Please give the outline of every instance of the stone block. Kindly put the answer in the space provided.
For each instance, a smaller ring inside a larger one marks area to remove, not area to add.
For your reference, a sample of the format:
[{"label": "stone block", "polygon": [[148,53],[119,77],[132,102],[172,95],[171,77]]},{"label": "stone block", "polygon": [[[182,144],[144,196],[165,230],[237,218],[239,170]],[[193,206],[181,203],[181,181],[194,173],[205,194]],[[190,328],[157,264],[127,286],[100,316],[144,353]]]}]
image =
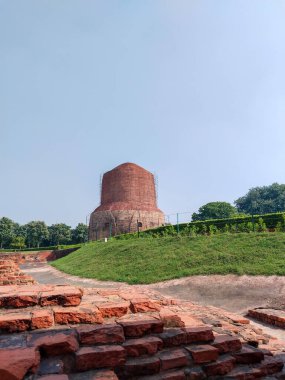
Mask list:
[{"label": "stone block", "polygon": [[219,353],[218,349],[213,347],[209,345],[200,345],[198,346],[187,346],[186,348],[191,354],[194,361],[194,363],[199,364],[211,362],[217,360]]},{"label": "stone block", "polygon": [[146,312],[158,311],[161,309],[161,305],[159,303],[152,300],[148,298],[138,298],[136,299],[132,299],[131,302],[131,309],[133,313]]},{"label": "stone block", "polygon": [[118,321],[119,324],[123,327],[124,331],[125,337],[141,337],[145,335],[153,333],[154,334],[161,333],[163,330],[163,324],[161,321],[153,319],[153,320],[149,319],[151,320],[146,320],[124,321]]},{"label": "stone block", "polygon": [[6,331],[10,333],[15,332],[25,331],[30,329],[31,323],[31,314],[28,312],[16,312],[14,313],[7,313],[3,315],[0,315],[0,331]]},{"label": "stone block", "polygon": [[109,302],[96,304],[103,318],[120,317],[128,313],[129,309],[130,303],[129,301],[123,301],[119,302]]},{"label": "stone block", "polygon": [[216,335],[214,341],[212,344],[214,347],[218,349],[220,354],[239,351],[242,347],[241,341],[237,338],[229,335]]},{"label": "stone block", "polygon": [[78,306],[80,307],[53,307],[55,323],[60,324],[67,324],[94,323],[100,324],[104,322],[101,314],[97,307],[90,305],[90,308]]},{"label": "stone block", "polygon": [[56,305],[65,306],[78,306],[81,302],[82,295],[82,291],[78,288],[69,286],[58,286],[53,289],[54,290],[47,291],[43,291],[40,295],[40,305],[43,306],[52,306]]},{"label": "stone block", "polygon": [[16,348],[18,349],[0,350],[0,380],[22,380],[28,372],[35,373],[36,370],[39,364],[40,358],[39,352],[34,348]]},{"label": "stone block", "polygon": [[188,328],[188,327],[183,329],[186,333],[186,340],[187,344],[192,343],[199,343],[210,342],[214,340],[214,335],[212,329],[209,327],[198,327]]},{"label": "stone block", "polygon": [[229,355],[224,355],[226,356],[219,358],[216,362],[204,365],[203,369],[206,373],[207,376],[223,376],[232,371],[235,365],[236,361],[236,359]]},{"label": "stone block", "polygon": [[153,357],[136,358],[127,360],[122,370],[121,377],[122,379],[135,378],[138,376],[146,376],[153,375],[159,373],[160,369],[160,362],[159,358],[152,356]]},{"label": "stone block", "polygon": [[174,329],[167,329],[161,334],[158,336],[162,339],[164,346],[165,347],[170,347],[179,346],[187,343],[187,333],[181,329],[177,328],[172,328]]},{"label": "stone block", "polygon": [[76,354],[76,369],[79,371],[84,371],[92,369],[121,366],[125,363],[126,354],[124,349],[120,346],[97,346],[95,347],[83,347],[78,350]]},{"label": "stone block", "polygon": [[122,343],[125,341],[124,332],[122,326],[115,324],[105,324],[107,325],[97,326],[90,325],[78,326],[77,330],[79,337],[80,343],[83,345],[107,344],[114,343]]},{"label": "stone block", "polygon": [[31,329],[40,329],[52,327],[54,324],[54,320],[53,313],[51,310],[45,309],[37,309],[31,312]]},{"label": "stone block", "polygon": [[156,337],[150,336],[146,336],[146,337],[135,339],[128,339],[123,345],[123,347],[126,351],[127,355],[133,357],[137,357],[145,354],[150,355],[154,355],[157,351],[162,349],[163,344],[162,340]]},{"label": "stone block", "polygon": [[159,357],[161,362],[161,370],[166,370],[187,366],[189,363],[189,355],[186,350],[179,348],[180,349],[169,350],[159,353]]},{"label": "stone block", "polygon": [[232,353],[232,356],[236,359],[237,363],[242,364],[250,364],[257,363],[261,362],[264,358],[264,354],[262,351],[250,346],[243,346],[241,350],[238,352]]},{"label": "stone block", "polygon": [[53,356],[66,354],[75,352],[78,350],[79,346],[76,336],[75,330],[64,330],[66,331],[54,330],[52,331],[48,330],[48,331],[36,333],[31,334],[28,338],[28,346],[31,347],[31,346],[39,348],[41,352],[42,352],[47,356]]}]

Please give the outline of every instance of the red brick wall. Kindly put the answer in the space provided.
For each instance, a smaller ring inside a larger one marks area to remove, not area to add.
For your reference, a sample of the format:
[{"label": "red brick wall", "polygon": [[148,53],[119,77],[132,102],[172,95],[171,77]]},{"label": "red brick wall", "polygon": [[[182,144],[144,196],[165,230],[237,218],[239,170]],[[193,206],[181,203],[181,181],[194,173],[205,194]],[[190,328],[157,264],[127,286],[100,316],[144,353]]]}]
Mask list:
[{"label": "red brick wall", "polygon": [[155,227],[164,223],[164,214],[157,208],[155,183],[153,174],[135,164],[129,163],[125,163],[104,174],[102,182],[101,201],[101,205],[91,214],[89,228],[89,239],[94,240],[110,236],[110,231],[112,235],[123,233],[133,232],[137,230],[137,220],[143,224],[141,230]]}]

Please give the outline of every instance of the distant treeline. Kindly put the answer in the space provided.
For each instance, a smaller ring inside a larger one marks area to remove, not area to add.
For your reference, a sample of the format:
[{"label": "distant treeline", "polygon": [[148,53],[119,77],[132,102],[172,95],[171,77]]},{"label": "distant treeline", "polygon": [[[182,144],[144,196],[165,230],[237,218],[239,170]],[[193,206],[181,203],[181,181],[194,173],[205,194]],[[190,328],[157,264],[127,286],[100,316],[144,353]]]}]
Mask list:
[{"label": "distant treeline", "polygon": [[73,229],[69,226],[63,223],[55,224],[48,226],[42,221],[32,221],[24,225],[19,224],[6,217],[2,217],[0,220],[0,249],[18,249],[33,248],[46,247],[70,244],[76,244],[86,242],[88,239],[88,228],[85,224],[80,223]]}]

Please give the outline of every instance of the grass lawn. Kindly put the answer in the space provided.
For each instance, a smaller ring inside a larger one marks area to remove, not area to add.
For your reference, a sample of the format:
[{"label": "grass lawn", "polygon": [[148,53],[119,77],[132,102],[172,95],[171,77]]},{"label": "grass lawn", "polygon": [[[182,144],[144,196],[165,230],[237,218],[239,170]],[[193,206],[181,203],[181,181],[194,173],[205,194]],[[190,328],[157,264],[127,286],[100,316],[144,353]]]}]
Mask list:
[{"label": "grass lawn", "polygon": [[73,275],[102,280],[124,281],[130,284],[150,283],[193,275],[227,274],[270,275],[285,275],[285,233],[253,233],[223,234],[211,236],[150,238],[144,238],[128,240],[115,240],[107,242],[95,242],[89,243],[65,257],[53,262],[52,265],[58,269]]}]

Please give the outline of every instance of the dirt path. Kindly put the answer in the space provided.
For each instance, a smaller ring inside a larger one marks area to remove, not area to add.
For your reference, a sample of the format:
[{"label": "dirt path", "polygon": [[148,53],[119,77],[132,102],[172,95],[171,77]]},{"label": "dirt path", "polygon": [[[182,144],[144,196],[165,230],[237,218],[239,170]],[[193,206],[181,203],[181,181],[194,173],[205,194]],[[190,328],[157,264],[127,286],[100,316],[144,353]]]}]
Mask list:
[{"label": "dirt path", "polygon": [[[143,285],[143,287],[156,290],[163,294],[182,299],[189,300],[205,305],[210,305],[223,308],[229,311],[240,313],[245,313],[248,309],[256,307],[267,306],[273,307],[284,306],[285,300],[285,276],[259,276],[214,275],[210,276],[195,276],[172,280],[149,285]],[[45,263],[33,263],[21,266],[22,269],[33,277],[40,283],[63,284],[71,284],[84,287],[123,287],[128,285],[126,283],[107,281],[102,281],[82,278],[65,274]]]},{"label": "dirt path", "polygon": [[167,281],[151,285],[151,288],[159,291],[163,294],[178,297],[176,298],[186,299],[206,305],[212,305],[217,307],[221,307],[232,312],[244,313],[251,308],[263,306],[269,306],[273,307],[284,306],[285,300],[285,276],[259,276],[213,275],[211,276],[194,276],[175,280]]}]

